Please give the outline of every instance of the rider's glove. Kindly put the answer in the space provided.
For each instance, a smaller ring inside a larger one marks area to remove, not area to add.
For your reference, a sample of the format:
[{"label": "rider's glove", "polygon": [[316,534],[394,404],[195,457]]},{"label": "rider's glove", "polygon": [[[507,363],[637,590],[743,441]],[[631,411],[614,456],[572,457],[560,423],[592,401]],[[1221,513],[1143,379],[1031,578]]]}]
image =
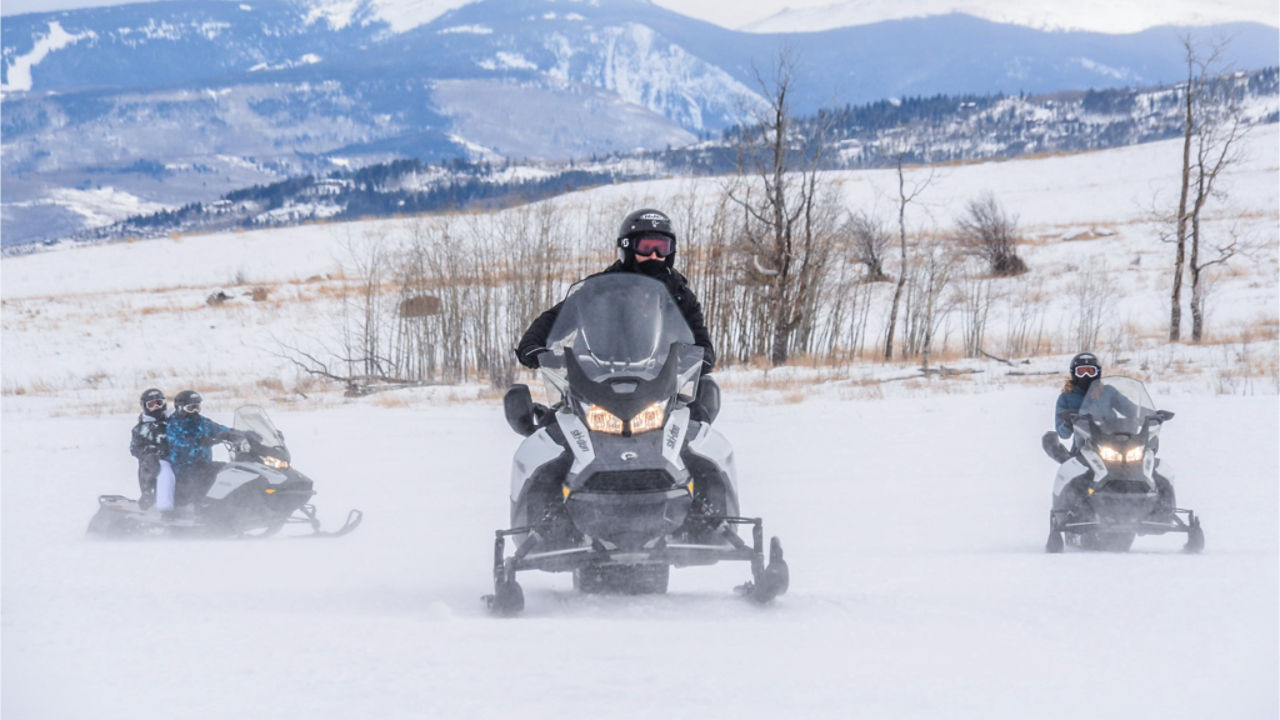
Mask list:
[{"label": "rider's glove", "polygon": [[516,355],[518,362],[527,368],[531,369],[535,369],[539,367],[538,354],[546,348],[536,345],[530,345],[517,348]]}]

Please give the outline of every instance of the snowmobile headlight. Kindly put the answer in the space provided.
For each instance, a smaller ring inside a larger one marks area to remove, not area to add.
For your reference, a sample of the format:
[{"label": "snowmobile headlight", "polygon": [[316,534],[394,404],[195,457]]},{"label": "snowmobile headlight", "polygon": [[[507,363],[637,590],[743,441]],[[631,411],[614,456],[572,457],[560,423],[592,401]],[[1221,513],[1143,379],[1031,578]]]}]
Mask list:
[{"label": "snowmobile headlight", "polygon": [[587,427],[593,431],[620,435],[623,431],[623,423],[621,419],[599,406],[591,405],[586,408],[585,414]]},{"label": "snowmobile headlight", "polygon": [[290,466],[288,462],[271,456],[263,456],[261,459],[263,464],[273,469],[280,470],[286,469]]},{"label": "snowmobile headlight", "polygon": [[1124,455],[1118,451],[1108,446],[1099,446],[1099,454],[1105,462],[1120,462],[1124,459]]},{"label": "snowmobile headlight", "polygon": [[1135,446],[1128,451],[1125,455],[1125,461],[1129,463],[1138,462],[1142,460],[1144,453],[1144,446]]},{"label": "snowmobile headlight", "polygon": [[665,418],[665,410],[662,403],[653,403],[631,419],[630,424],[631,432],[634,434],[659,429],[663,426]]}]

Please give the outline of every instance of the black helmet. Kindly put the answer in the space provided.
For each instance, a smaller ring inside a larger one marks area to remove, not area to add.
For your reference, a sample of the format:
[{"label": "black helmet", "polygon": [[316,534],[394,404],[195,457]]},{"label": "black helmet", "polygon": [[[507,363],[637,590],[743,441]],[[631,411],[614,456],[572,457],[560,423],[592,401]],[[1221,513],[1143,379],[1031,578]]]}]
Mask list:
[{"label": "black helmet", "polygon": [[174,401],[175,408],[178,413],[182,415],[192,415],[199,414],[202,402],[202,398],[198,392],[188,389],[181,392],[176,395]]},{"label": "black helmet", "polygon": [[1085,352],[1078,354],[1071,359],[1069,370],[1072,383],[1086,388],[1102,375],[1102,366],[1094,354]]},{"label": "black helmet", "polygon": [[620,260],[626,265],[633,265],[637,241],[648,236],[664,236],[670,240],[665,247],[656,247],[668,266],[673,266],[677,247],[677,239],[670,218],[659,210],[645,208],[635,211],[626,216],[620,226],[617,239]]},{"label": "black helmet", "polygon": [[140,404],[144,412],[150,414],[163,414],[166,407],[166,399],[163,392],[157,388],[149,388],[140,395]]}]

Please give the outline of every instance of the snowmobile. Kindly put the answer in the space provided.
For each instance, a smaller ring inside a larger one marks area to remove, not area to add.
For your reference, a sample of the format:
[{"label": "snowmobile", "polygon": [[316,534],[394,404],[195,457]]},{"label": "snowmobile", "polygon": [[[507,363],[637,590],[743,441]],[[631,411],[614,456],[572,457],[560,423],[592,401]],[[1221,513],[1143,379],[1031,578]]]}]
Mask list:
[{"label": "snowmobile", "polygon": [[[514,455],[510,491],[510,529],[496,531],[493,561],[494,594],[484,596],[492,613],[511,616],[524,609],[524,595],[515,575],[526,570],[572,573],[574,587],[583,593],[665,594],[671,568],[740,560],[751,564],[752,579],[737,588],[748,599],[764,604],[787,591],[790,576],[779,539],[771,537],[766,565],[762,519],[740,516],[732,447],[710,424],[719,410],[719,390],[711,378],[702,376],[702,351],[666,287],[658,280],[631,273],[613,273],[589,277],[571,287],[538,360],[551,397],[560,399],[550,408],[533,403],[528,385],[512,385],[504,399],[505,415],[512,429],[525,437]],[[739,526],[751,526],[750,544],[737,535]],[[504,555],[508,537],[516,544],[513,555]]]},{"label": "snowmobile", "polygon": [[1073,426],[1074,452],[1064,448],[1053,431],[1046,433],[1041,442],[1047,454],[1061,464],[1056,476],[1046,552],[1059,554],[1068,543],[1086,550],[1128,551],[1137,535],[1186,533],[1185,551],[1198,552],[1204,548],[1204,532],[1194,511],[1176,508],[1171,469],[1157,457],[1159,431],[1163,423],[1175,417],[1172,412],[1156,409],[1143,383],[1130,377],[1100,378],[1092,383],[1078,412],[1062,413]]},{"label": "snowmobile", "polygon": [[239,408],[234,415],[233,430],[219,439],[228,450],[231,461],[221,464],[208,491],[194,505],[194,517],[168,517],[152,508],[143,508],[137,500],[118,495],[100,495],[98,512],[90,519],[88,535],[108,538],[162,536],[207,537],[264,537],[274,535],[289,523],[309,524],[313,536],[342,536],[354,530],[362,520],[361,510],[350,510],[343,526],[335,531],[323,531],[310,500],[315,493],[312,480],[291,466],[291,456],[285,445],[283,434],[272,423],[262,408],[250,405]]}]

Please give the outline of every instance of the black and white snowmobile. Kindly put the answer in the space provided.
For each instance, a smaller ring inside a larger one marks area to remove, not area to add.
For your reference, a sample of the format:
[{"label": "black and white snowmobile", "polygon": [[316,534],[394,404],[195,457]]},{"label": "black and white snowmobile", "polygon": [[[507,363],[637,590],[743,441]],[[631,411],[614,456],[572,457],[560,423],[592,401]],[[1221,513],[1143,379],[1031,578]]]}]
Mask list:
[{"label": "black and white snowmobile", "polygon": [[1078,412],[1063,413],[1074,428],[1074,453],[1061,446],[1055,432],[1046,433],[1041,442],[1047,454],[1061,464],[1056,476],[1046,552],[1059,553],[1067,543],[1087,550],[1128,551],[1136,536],[1175,532],[1188,534],[1185,550],[1198,553],[1204,546],[1204,535],[1194,511],[1176,508],[1171,468],[1157,457],[1159,429],[1174,413],[1156,409],[1143,383],[1130,377],[1099,378],[1092,383]]},{"label": "black and white snowmobile", "polygon": [[294,468],[282,434],[272,423],[263,409],[257,406],[243,406],[234,413],[233,433],[222,439],[232,460],[220,464],[209,490],[193,505],[194,515],[168,517],[152,508],[143,509],[137,500],[117,495],[99,496],[99,507],[88,526],[88,535],[112,538],[120,537],[175,536],[206,537],[267,536],[275,534],[288,523],[308,524],[314,536],[342,536],[355,529],[363,519],[360,510],[351,510],[342,528],[331,532],[322,531],[310,500],[315,493],[312,480]]},{"label": "black and white snowmobile", "polygon": [[[524,596],[515,576],[524,569],[572,573],[575,588],[585,593],[665,593],[671,567],[706,565],[732,560],[750,562],[752,580],[737,589],[750,599],[765,603],[788,590],[789,573],[778,538],[772,538],[766,565],[761,518],[740,517],[732,449],[723,436],[709,425],[719,408],[719,389],[710,378],[701,377],[702,351],[664,284],[632,272],[593,276],[571,287],[539,359],[542,374],[558,403],[550,409],[533,403],[527,385],[513,385],[504,399],[507,421],[524,439],[514,456],[510,490],[512,528],[496,532],[493,572],[496,591],[486,599],[492,612],[508,616],[524,609]],[[752,542],[743,541],[735,531],[738,525],[751,525]],[[693,420],[690,405],[696,400],[707,421]],[[505,557],[505,538],[514,538],[515,553]]]}]

